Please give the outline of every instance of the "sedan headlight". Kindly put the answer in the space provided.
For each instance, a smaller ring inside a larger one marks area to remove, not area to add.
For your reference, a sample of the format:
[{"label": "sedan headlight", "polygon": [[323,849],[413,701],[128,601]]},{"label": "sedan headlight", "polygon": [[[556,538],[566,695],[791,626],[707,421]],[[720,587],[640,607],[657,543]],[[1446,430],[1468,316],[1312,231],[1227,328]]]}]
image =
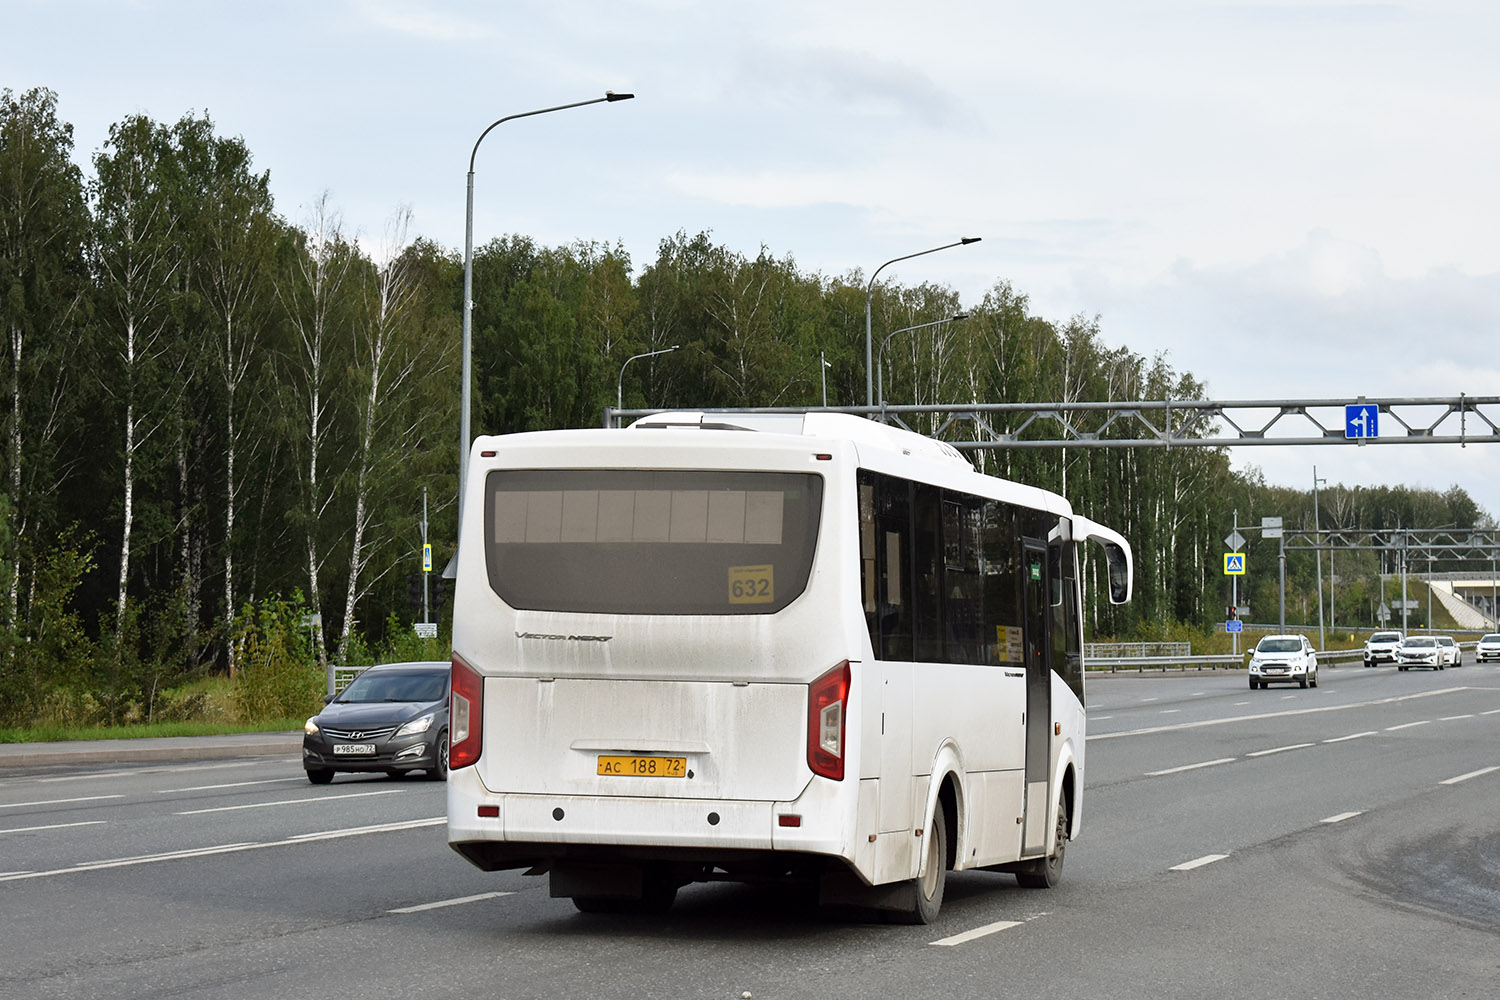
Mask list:
[{"label": "sedan headlight", "polygon": [[316,716],[310,718],[305,722],[304,731],[307,735],[317,735],[320,731],[316,721]]},{"label": "sedan headlight", "polygon": [[400,727],[394,735],[394,738],[416,735],[428,731],[436,717],[430,714],[409,722]]}]

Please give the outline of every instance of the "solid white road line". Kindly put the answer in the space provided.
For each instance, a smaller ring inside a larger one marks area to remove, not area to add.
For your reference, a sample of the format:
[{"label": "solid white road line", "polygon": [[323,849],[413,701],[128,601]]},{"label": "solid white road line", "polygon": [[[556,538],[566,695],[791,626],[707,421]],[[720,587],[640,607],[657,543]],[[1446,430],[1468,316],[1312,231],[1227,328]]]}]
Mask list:
[{"label": "solid white road line", "polygon": [[515,894],[508,891],[501,892],[497,891],[406,907],[390,909],[385,912],[396,914],[406,914],[460,905]]},{"label": "solid white road line", "polygon": [[80,797],[52,800],[0,804],[0,809],[18,808],[34,806],[44,806],[117,799],[125,797],[121,794]]},{"label": "solid white road line", "polygon": [[278,779],[270,779],[198,786],[170,789],[156,789],[157,794],[165,794],[206,790],[212,790],[278,783],[298,782],[305,781],[305,778],[282,778]]},{"label": "solid white road line", "polygon": [[1493,715],[1496,714],[1500,714],[1500,709],[1497,709],[1479,713],[1483,716]]},{"label": "solid white road line", "polygon": [[955,935],[931,942],[929,945],[951,947],[1021,925],[1022,921],[998,921]]},{"label": "solid white road line", "polygon": [[1473,778],[1488,774],[1496,771],[1500,771],[1500,766],[1491,766],[1439,782],[1443,785],[1455,785]]},{"label": "solid white road line", "polygon": [[369,796],[396,794],[401,793],[401,788],[368,792],[312,797],[308,798],[226,806],[176,812],[174,815],[182,816],[234,811],[249,809],[302,804]]},{"label": "solid white road line", "polygon": [[85,821],[72,823],[43,825],[17,828],[0,829],[0,834],[40,831],[95,825],[103,825],[106,821]]},{"label": "solid white road line", "polygon": [[1425,720],[1389,727],[1383,731],[1387,732],[1393,732],[1425,725],[1430,724],[1430,720]]},{"label": "solid white road line", "polygon": [[1338,743],[1368,736],[1377,735],[1376,731],[1368,731],[1357,733],[1336,738],[1327,739],[1321,742],[1327,744]]},{"label": "solid white road line", "polygon": [[97,870],[255,850],[265,848],[301,845],[315,841],[355,836],[372,833],[397,831],[446,824],[447,816],[433,818],[301,835],[280,841],[262,842],[246,842],[107,861],[83,863],[67,868],[0,875],[0,882],[16,881]]},{"label": "solid white road line", "polygon": [[1461,715],[1445,717],[1440,717],[1439,721],[1454,721],[1476,717],[1472,714],[1464,714],[1466,715]]},{"label": "solid white road line", "polygon": [[36,783],[50,783],[89,780],[101,778],[132,776],[173,772],[216,770],[262,765],[262,760],[249,760],[218,763],[146,767],[124,770],[93,772],[35,779]]},{"label": "solid white road line", "polygon": [[1315,745],[1310,743],[1297,744],[1253,752],[1247,754],[1246,757],[1260,757],[1293,750],[1311,747]]},{"label": "solid white road line", "polygon": [[1173,867],[1168,870],[1177,871],[1188,871],[1211,864],[1224,859],[1230,855],[1224,854],[1211,854]]},{"label": "solid white road line", "polygon": [[1339,814],[1324,819],[1319,822],[1325,824],[1334,824],[1362,815],[1362,811],[1353,811]]},{"label": "solid white road line", "polygon": [[448,821],[444,816],[435,818],[393,822],[368,826],[297,835],[287,838],[287,843],[300,843],[376,833],[396,831],[441,825]]},{"label": "solid white road line", "polygon": [[1147,773],[1146,776],[1162,776],[1179,773],[1191,770],[1208,767],[1235,761],[1237,758],[1231,757],[1181,766]]}]

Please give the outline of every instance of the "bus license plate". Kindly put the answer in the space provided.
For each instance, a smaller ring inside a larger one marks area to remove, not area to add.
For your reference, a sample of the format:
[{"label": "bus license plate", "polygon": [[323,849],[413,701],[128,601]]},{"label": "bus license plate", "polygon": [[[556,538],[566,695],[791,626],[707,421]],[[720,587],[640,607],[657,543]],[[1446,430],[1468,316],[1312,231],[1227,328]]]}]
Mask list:
[{"label": "bus license plate", "polygon": [[597,775],[656,777],[681,778],[686,777],[686,757],[645,756],[619,756],[599,755],[597,762]]},{"label": "bus license plate", "polygon": [[333,746],[333,753],[336,755],[374,755],[376,751],[375,744],[362,743],[360,744],[337,744]]}]

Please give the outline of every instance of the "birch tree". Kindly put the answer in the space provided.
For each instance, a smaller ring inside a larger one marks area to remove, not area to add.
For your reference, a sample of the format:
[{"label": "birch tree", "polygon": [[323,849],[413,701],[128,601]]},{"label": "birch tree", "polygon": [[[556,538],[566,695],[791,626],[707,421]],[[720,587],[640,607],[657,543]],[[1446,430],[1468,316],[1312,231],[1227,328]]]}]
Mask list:
[{"label": "birch tree", "polygon": [[98,317],[107,341],[107,370],[100,373],[103,386],[121,408],[119,440],[122,446],[120,552],[115,607],[116,641],[125,623],[132,554],[138,455],[163,426],[174,408],[167,402],[181,384],[165,362],[173,346],[168,335],[175,279],[182,267],[178,217],[163,181],[164,160],[170,156],[168,131],[143,116],[133,116],[112,127],[105,149],[94,157],[94,250],[100,288]]},{"label": "birch tree", "polygon": [[4,623],[15,627],[19,620],[25,554],[35,526],[56,510],[51,503],[66,479],[68,462],[59,458],[57,444],[77,412],[73,358],[84,355],[83,301],[86,287],[83,250],[87,234],[87,215],[81,172],[71,163],[72,127],[58,119],[55,92],[36,88],[17,96],[8,89],[0,91],[0,322],[6,349],[5,473],[10,499],[10,558],[6,564]]},{"label": "birch tree", "polygon": [[[388,223],[377,266],[364,282],[365,310],[356,331],[351,384],[356,433],[349,485],[353,507],[350,551],[337,654],[342,658],[351,639],[357,605],[399,557],[401,534],[393,523],[406,502],[419,503],[424,454],[431,455],[456,423],[456,407],[434,406],[435,386],[455,384],[458,348],[454,338],[441,336],[450,314],[433,306],[446,285],[443,270],[452,266],[431,243],[409,244],[410,208],[401,208]],[[395,549],[397,553],[382,560],[381,553]]]},{"label": "birch tree", "polygon": [[[336,396],[334,381],[348,370],[347,351],[339,349],[354,336],[344,299],[352,284],[356,253],[343,236],[341,217],[331,206],[326,191],[313,205],[303,230],[295,236],[290,259],[277,284],[278,298],[295,334],[288,361],[289,374],[279,387],[288,399],[287,413],[296,414],[289,434],[301,493],[300,515],[308,604],[317,611],[323,609],[321,571],[330,541],[325,519],[335,499],[335,475],[325,466],[335,435],[333,407]],[[318,614],[312,627],[314,650],[320,666],[327,668],[327,654],[322,617]]]},{"label": "birch tree", "polygon": [[[211,120],[184,118],[173,131],[186,172],[200,183],[194,251],[200,255],[194,283],[211,320],[212,364],[222,408],[223,502],[223,624],[228,635],[236,612],[236,519],[244,499],[241,463],[262,437],[250,423],[246,413],[254,403],[263,355],[255,319],[265,294],[267,270],[275,233],[268,173],[253,173],[250,153],[242,140],[215,136]],[[227,643],[230,676],[235,674],[233,646]]]}]

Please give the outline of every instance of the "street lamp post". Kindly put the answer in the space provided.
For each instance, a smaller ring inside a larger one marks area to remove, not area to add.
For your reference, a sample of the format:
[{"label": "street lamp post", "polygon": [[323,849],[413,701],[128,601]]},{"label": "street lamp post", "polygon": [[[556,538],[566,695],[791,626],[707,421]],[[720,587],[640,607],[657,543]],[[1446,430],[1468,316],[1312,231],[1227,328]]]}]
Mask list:
[{"label": "street lamp post", "polygon": [[[1322,585],[1321,547],[1316,550],[1317,562],[1317,578],[1318,600],[1319,632],[1320,639],[1318,649],[1326,649],[1326,643],[1324,631],[1324,611]],[[1317,545],[1321,546],[1322,542],[1318,511],[1318,483],[1326,483],[1326,479],[1320,479],[1316,474],[1316,467],[1313,466],[1313,490],[1315,539]],[[1330,550],[1330,563],[1333,556]]]},{"label": "street lamp post", "polygon": [[888,260],[875,269],[867,286],[866,307],[866,334],[865,338],[867,406],[874,406],[874,393],[872,337],[872,305],[873,285],[881,270],[894,263],[958,246],[979,242],[982,237],[963,237],[958,241]]},{"label": "street lamp post", "polygon": [[951,322],[967,319],[969,314],[965,312],[959,312],[950,317],[938,320],[906,327],[893,331],[884,338],[876,357],[877,387],[879,391],[878,399],[882,412],[882,420],[884,420],[884,410],[886,403],[884,395],[883,376],[883,351],[892,338],[899,334],[945,324]]},{"label": "street lamp post", "polygon": [[635,355],[630,357],[622,364],[617,382],[617,411],[623,409],[623,401],[622,392],[624,371],[630,362],[635,360],[669,353],[680,349],[680,345],[674,345],[670,347]]},{"label": "street lamp post", "polygon": [[460,466],[458,490],[458,524],[461,533],[471,437],[470,429],[471,335],[472,309],[474,164],[480,144],[493,129],[507,121],[599,103],[614,102],[632,99],[634,94],[607,91],[603,97],[506,116],[490,124],[478,137],[472,150],[467,177],[463,301],[461,310],[462,329]]}]

